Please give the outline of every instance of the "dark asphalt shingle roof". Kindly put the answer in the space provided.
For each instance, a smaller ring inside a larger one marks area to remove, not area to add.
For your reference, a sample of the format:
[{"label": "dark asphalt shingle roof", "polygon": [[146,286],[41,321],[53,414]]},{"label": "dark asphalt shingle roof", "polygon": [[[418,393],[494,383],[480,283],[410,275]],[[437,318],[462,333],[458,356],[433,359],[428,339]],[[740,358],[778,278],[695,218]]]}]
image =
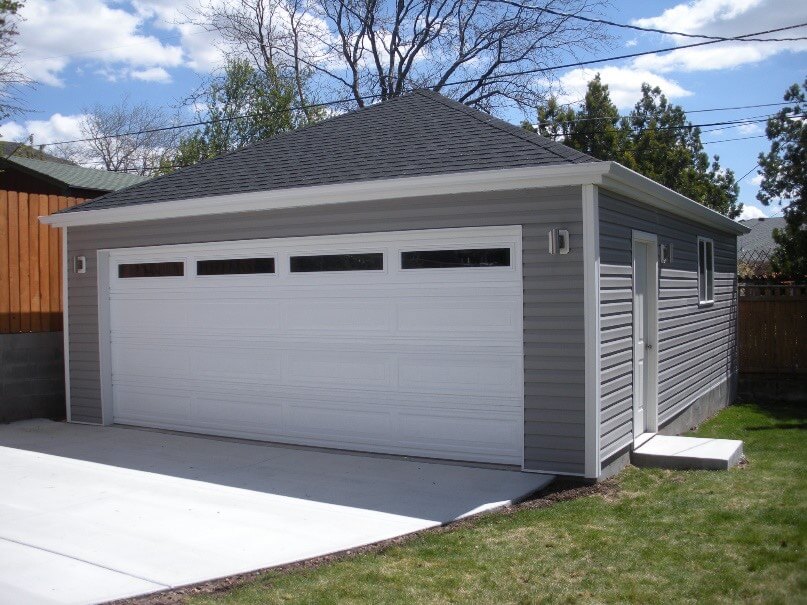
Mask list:
[{"label": "dark asphalt shingle roof", "polygon": [[67,163],[23,157],[11,156],[3,160],[32,172],[54,179],[70,187],[103,191],[115,191],[129,186],[147,181],[149,177],[108,171],[104,170],[83,167]]},{"label": "dark asphalt shingle roof", "polygon": [[776,246],[773,236],[773,229],[784,229],[786,225],[786,220],[782,217],[771,217],[769,218],[758,218],[738,221],[743,225],[751,229],[750,233],[740,235],[738,239],[738,248],[740,252],[757,252],[761,251],[765,252],[773,250]]},{"label": "dark asphalt shingle roof", "polygon": [[596,162],[592,157],[429,91],[417,91],[401,97],[335,117],[317,124],[273,137],[241,149],[118,192],[110,193],[63,212],[77,212],[202,197],[309,186],[481,170]]}]

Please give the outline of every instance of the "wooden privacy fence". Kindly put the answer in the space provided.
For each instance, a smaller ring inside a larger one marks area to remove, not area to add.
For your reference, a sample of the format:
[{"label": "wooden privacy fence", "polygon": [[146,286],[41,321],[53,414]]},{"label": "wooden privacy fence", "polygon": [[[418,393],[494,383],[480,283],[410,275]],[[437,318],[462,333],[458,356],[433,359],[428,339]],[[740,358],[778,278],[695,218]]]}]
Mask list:
[{"label": "wooden privacy fence", "polygon": [[807,374],[807,285],[778,284],[774,285],[740,283],[739,289],[739,360],[741,372],[754,373]]},{"label": "wooden privacy fence", "polygon": [[46,195],[0,190],[0,333],[46,332],[62,330],[62,243],[60,231],[38,223],[38,217],[81,203],[85,199],[52,195]]}]

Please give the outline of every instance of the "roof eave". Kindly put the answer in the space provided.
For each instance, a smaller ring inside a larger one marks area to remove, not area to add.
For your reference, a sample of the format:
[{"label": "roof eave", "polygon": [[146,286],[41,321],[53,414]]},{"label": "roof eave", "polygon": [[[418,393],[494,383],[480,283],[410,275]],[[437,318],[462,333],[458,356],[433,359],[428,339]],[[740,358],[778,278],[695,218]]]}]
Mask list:
[{"label": "roof eave", "polygon": [[465,172],[313,186],[140,204],[116,208],[77,210],[39,218],[43,223],[59,227],[107,224],[271,210],[277,209],[428,196],[594,184],[662,209],[735,234],[746,233],[746,227],[614,162],[591,162],[589,163]]},{"label": "roof eave", "polygon": [[661,210],[707,225],[719,230],[739,235],[747,233],[751,230],[738,222],[729,218],[710,208],[672,190],[642,175],[615,162],[603,162],[609,165],[608,171],[603,174],[602,187],[606,189],[646,203]]},{"label": "roof eave", "polygon": [[454,194],[587,184],[598,181],[603,171],[603,162],[585,164],[474,171],[302,187],[131,205],[122,208],[88,209],[56,214],[39,218],[43,223],[61,227],[130,222],[210,215],[260,211],[344,203]]}]

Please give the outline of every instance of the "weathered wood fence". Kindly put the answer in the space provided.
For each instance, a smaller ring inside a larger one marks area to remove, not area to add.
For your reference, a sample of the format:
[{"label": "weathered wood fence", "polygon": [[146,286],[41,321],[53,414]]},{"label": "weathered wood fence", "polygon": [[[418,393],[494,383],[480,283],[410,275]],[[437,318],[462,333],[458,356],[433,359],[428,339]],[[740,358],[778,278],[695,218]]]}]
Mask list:
[{"label": "weathered wood fence", "polygon": [[38,217],[81,203],[84,199],[52,195],[46,195],[0,190],[0,333],[15,333],[60,331],[62,327],[62,244],[60,231],[38,223]]},{"label": "weathered wood fence", "polygon": [[777,284],[741,284],[739,288],[739,370],[744,373],[807,374],[807,285]]}]

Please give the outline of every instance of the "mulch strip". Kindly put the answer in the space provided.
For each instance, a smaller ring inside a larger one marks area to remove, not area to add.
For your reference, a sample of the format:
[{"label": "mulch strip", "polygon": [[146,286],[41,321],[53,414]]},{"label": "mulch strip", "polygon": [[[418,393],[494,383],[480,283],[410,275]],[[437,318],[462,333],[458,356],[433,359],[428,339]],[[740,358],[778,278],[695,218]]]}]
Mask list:
[{"label": "mulch strip", "polygon": [[543,490],[536,492],[520,502],[503,508],[485,512],[443,525],[360,547],[275,567],[271,567],[132,598],[110,602],[108,605],[176,605],[184,603],[191,597],[199,595],[209,595],[228,591],[258,578],[269,572],[276,573],[284,573],[312,569],[362,554],[379,554],[393,546],[402,545],[414,539],[430,533],[438,534],[472,526],[481,518],[493,514],[510,514],[524,510],[545,508],[561,502],[589,496],[599,495],[607,499],[613,499],[619,491],[613,479],[594,484],[587,484],[571,479],[559,478]]}]

